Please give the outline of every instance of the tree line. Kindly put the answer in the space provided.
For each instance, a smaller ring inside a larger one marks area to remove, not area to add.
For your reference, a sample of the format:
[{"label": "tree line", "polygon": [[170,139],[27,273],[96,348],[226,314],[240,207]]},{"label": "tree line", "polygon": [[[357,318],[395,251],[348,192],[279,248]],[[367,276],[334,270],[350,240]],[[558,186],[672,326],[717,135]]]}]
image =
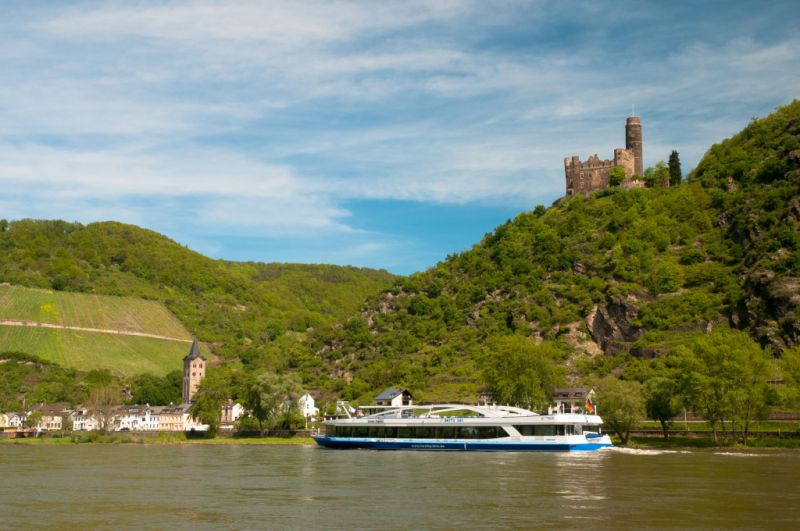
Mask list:
[{"label": "tree line", "polygon": [[[720,432],[747,445],[753,420],[764,420],[776,406],[795,408],[800,398],[800,347],[785,351],[779,361],[743,331],[722,327],[709,333],[693,334],[662,357],[652,360],[639,360],[624,367],[598,366],[597,373],[583,378],[580,383],[595,389],[598,409],[607,427],[618,436],[623,444],[627,444],[632,430],[647,417],[659,422],[667,440],[675,417],[688,410],[709,422],[714,443],[719,443]],[[541,409],[549,404],[553,387],[564,383],[566,370],[563,365],[567,348],[552,342],[534,343],[522,336],[514,336],[493,341],[483,379],[487,390],[494,401]],[[608,364],[608,358],[599,362]]]}]

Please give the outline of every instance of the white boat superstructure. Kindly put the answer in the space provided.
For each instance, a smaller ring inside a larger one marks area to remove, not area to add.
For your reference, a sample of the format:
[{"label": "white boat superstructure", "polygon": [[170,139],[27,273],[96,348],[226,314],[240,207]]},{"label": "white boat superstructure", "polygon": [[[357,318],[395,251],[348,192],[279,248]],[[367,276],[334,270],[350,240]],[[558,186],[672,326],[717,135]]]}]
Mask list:
[{"label": "white boat superstructure", "polygon": [[519,407],[493,405],[440,404],[400,406],[368,406],[355,412],[344,403],[336,409],[343,412],[344,417],[325,420],[325,434],[315,437],[319,445],[332,448],[408,449],[525,451],[544,450],[556,451],[593,450],[611,446],[610,438],[601,432],[602,419],[596,415],[565,413],[541,415]]}]

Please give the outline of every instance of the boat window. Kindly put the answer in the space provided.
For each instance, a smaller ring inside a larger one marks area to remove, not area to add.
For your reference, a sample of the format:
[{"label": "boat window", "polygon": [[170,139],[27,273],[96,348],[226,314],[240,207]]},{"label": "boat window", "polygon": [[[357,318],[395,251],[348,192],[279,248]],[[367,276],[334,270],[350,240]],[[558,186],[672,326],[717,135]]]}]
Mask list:
[{"label": "boat window", "polygon": [[565,435],[565,425],[543,425],[515,425],[514,428],[524,436],[548,436]]},{"label": "boat window", "polygon": [[414,437],[421,438],[434,438],[434,427],[421,426],[416,428],[416,432]]},{"label": "boat window", "polygon": [[574,425],[574,432],[576,435],[580,435],[583,433],[581,425]]},{"label": "boat window", "polygon": [[398,430],[398,437],[401,438],[413,438],[414,436],[414,428],[410,427],[399,427]]}]

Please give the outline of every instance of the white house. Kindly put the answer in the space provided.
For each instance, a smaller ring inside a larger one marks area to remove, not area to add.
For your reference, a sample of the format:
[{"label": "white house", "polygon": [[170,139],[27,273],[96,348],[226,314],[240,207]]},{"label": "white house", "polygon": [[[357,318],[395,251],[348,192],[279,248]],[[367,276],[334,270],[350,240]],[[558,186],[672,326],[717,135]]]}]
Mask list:
[{"label": "white house", "polygon": [[7,426],[19,429],[23,428],[27,415],[23,412],[18,413],[16,412],[9,412],[5,414],[7,418]]},{"label": "white house", "polygon": [[319,408],[315,407],[315,400],[310,394],[306,393],[298,399],[298,406],[303,417],[308,420],[313,420],[319,413]]},{"label": "white house", "polygon": [[377,406],[407,406],[412,405],[412,401],[413,397],[409,391],[405,389],[390,388],[385,390],[375,398]]},{"label": "white house", "polygon": [[184,409],[181,405],[170,405],[166,406],[151,406],[151,422],[154,427],[151,431],[184,431],[184,423],[183,419]]},{"label": "white house", "polygon": [[62,405],[40,405],[33,408],[32,411],[38,411],[41,415],[41,419],[36,427],[37,431],[60,431],[63,427],[63,417],[69,414],[69,411]]},{"label": "white house", "polygon": [[113,425],[114,425],[114,431],[133,431],[158,430],[158,427],[152,428],[153,422],[151,418],[151,412],[149,406],[133,405],[135,406],[122,406],[117,408],[115,413]]},{"label": "white house", "polygon": [[240,403],[235,403],[229,398],[226,403],[223,404],[221,414],[221,428],[227,430],[233,429],[234,425],[244,414],[244,408]]},{"label": "white house", "polygon": [[78,407],[71,413],[73,424],[73,431],[93,431],[98,429],[99,423],[92,413],[86,407]]}]

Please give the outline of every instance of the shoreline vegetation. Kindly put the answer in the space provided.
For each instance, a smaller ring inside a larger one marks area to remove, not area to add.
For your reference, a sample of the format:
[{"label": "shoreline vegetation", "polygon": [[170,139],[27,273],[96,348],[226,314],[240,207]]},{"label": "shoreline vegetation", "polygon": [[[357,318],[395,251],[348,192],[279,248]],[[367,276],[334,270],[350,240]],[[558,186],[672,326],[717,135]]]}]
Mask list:
[{"label": "shoreline vegetation", "polygon": [[307,445],[314,444],[313,438],[304,436],[282,437],[269,436],[265,437],[189,437],[182,433],[175,433],[163,432],[156,435],[144,435],[132,433],[123,433],[117,432],[106,434],[95,432],[90,432],[76,435],[28,437],[0,439],[0,444],[47,445],[102,444],[191,444],[221,444],[244,445]]},{"label": "shoreline vegetation", "polygon": [[[161,433],[157,435],[144,435],[128,433],[116,433],[104,434],[92,432],[78,435],[51,436],[0,439],[0,445],[64,445],[87,444],[136,444],[159,445],[167,444],[190,445],[204,444],[217,445],[314,445],[314,438],[303,436],[281,437],[270,436],[264,437],[189,437],[181,433]],[[671,434],[670,439],[666,440],[662,436],[632,434],[627,445],[621,445],[619,436],[611,435],[615,447],[637,449],[770,449],[793,449],[800,450],[800,438],[797,431],[787,431],[782,435],[775,435],[750,438],[747,445],[735,440],[721,440],[715,443],[708,433],[700,430],[689,435]]]}]

